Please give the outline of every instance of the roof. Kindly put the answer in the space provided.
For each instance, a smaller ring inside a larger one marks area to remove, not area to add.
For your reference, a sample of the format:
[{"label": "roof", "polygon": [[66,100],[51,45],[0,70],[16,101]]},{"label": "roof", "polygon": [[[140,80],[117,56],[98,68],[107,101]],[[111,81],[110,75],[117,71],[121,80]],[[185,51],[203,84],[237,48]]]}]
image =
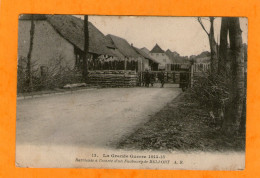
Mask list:
[{"label": "roof", "polygon": [[189,60],[188,60],[183,57],[179,56],[177,52],[172,52],[172,51],[168,49],[165,53],[166,53],[166,54],[173,63],[174,64],[189,64]]},{"label": "roof", "polygon": [[169,48],[168,50],[167,48],[166,53],[172,53],[172,52]]},{"label": "roof", "polygon": [[[114,54],[113,55],[117,57],[119,59],[124,59],[125,57],[119,50],[118,48],[113,45],[114,47],[113,48],[109,47],[110,52]],[[111,38],[107,35],[106,37],[105,35],[106,40],[110,43],[113,44],[113,42]]]},{"label": "roof", "polygon": [[40,14],[24,14],[19,16],[19,20],[31,20],[32,18],[33,16],[34,18],[34,20],[46,20],[47,19],[46,15]]},{"label": "roof", "polygon": [[196,56],[191,57],[195,60],[196,63],[209,63],[210,61],[211,56],[210,52],[206,51],[203,52]]},{"label": "roof", "polygon": [[195,62],[198,63],[209,63],[210,62],[210,58],[212,57],[207,56],[209,57],[199,57],[195,58]]},{"label": "roof", "polygon": [[155,59],[150,56],[148,56],[150,55],[146,53],[140,49],[139,49],[135,47],[133,47],[136,51],[136,52],[142,56],[143,57],[152,61],[156,63],[158,63]]},{"label": "roof", "polygon": [[[77,47],[81,50],[84,51],[84,21],[81,19],[71,15],[34,15],[34,17],[41,17],[40,20],[44,20],[44,17],[62,37]],[[88,22],[89,38],[89,52],[97,54],[110,55],[114,56],[114,54],[107,48],[110,47],[114,48],[113,44],[109,43],[106,39],[104,35],[90,22]],[[32,15],[23,15],[20,19],[24,20],[28,20],[30,19]]]},{"label": "roof", "polygon": [[141,50],[147,54],[149,54],[151,52],[145,47],[139,49]]},{"label": "roof", "polygon": [[140,49],[142,51],[149,55],[150,51],[145,47],[144,47]]},{"label": "roof", "polygon": [[[146,48],[144,47],[140,49],[141,51],[145,53],[151,57],[149,50]],[[157,63],[160,64],[164,63],[161,59],[155,58],[152,59]],[[172,63],[172,61],[167,58],[168,63]]]},{"label": "roof", "polygon": [[151,53],[165,53],[157,43],[151,51]]},{"label": "roof", "polygon": [[167,48],[166,53],[170,53],[175,57],[180,56],[180,54],[179,53],[175,51],[170,51],[172,50],[168,49]]},{"label": "roof", "polygon": [[138,58],[139,56],[139,55],[126,40],[117,36],[115,36],[110,34],[106,36],[109,38],[110,38],[113,43],[114,46],[119,50],[121,54],[128,58]]}]

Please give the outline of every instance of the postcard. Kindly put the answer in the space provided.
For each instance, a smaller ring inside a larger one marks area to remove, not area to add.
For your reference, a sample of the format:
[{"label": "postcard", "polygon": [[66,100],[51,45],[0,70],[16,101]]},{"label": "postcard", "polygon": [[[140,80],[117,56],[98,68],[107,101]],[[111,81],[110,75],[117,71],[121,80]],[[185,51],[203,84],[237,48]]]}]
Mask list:
[{"label": "postcard", "polygon": [[206,17],[112,16],[33,14],[20,14],[18,21],[17,109],[16,124],[16,166],[38,168],[96,168],[131,169],[204,170],[245,170],[246,91],[247,87],[247,47],[248,19],[243,17]]}]

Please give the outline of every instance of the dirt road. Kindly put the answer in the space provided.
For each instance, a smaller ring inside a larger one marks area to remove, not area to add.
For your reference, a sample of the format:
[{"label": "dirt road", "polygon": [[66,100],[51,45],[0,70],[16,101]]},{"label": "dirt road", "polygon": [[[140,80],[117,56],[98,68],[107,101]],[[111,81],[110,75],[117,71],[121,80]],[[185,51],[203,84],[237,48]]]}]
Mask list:
[{"label": "dirt road", "polygon": [[166,86],[166,88],[161,88],[157,87],[151,88],[118,88],[96,89],[90,90],[51,96],[47,96],[39,98],[26,99],[17,101],[16,144],[17,142],[16,152],[19,157],[27,146],[47,146],[55,147],[53,146],[86,147],[91,147],[112,148],[114,144],[118,142],[122,137],[135,131],[141,124],[146,122],[149,116],[157,112],[181,92],[179,88]]},{"label": "dirt road", "polygon": [[168,102],[178,95],[180,89],[176,88],[116,88],[112,89],[102,89],[83,91],[77,93],[48,96],[40,98],[20,100],[17,104],[17,144],[60,144],[105,146],[118,140],[122,136],[132,131],[140,124],[146,121],[148,116],[158,111]]}]

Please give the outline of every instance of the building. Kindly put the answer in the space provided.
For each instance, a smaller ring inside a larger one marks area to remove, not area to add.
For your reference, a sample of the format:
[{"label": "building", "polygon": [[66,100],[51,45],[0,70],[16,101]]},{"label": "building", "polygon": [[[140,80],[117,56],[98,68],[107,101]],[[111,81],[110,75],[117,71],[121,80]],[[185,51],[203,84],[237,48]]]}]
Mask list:
[{"label": "building", "polygon": [[132,70],[137,72],[138,70],[138,61],[142,60],[141,59],[140,55],[136,52],[126,40],[120,37],[113,35],[110,34],[106,36],[109,41],[113,44],[118,51],[119,52],[122,54],[122,58],[121,59],[124,63],[124,70]]},{"label": "building", "polygon": [[205,51],[200,54],[196,56],[195,55],[190,57],[193,64],[193,71],[198,73],[201,72],[207,72],[210,68],[210,62],[211,56],[210,52],[206,51]]},{"label": "building", "polygon": [[[32,57],[31,57],[33,69],[38,71],[38,74],[42,74],[42,70],[53,66],[58,61],[60,66],[71,68],[69,69],[77,68],[81,69],[84,52],[84,27],[83,20],[80,19],[71,15],[33,15],[34,19],[35,29],[33,41]],[[118,54],[114,52],[115,46],[107,41],[104,35],[90,22],[88,23],[89,33],[89,51],[88,60],[90,69],[93,69],[97,61],[113,58],[118,58]],[[30,37],[31,21],[32,15],[23,15],[19,17],[18,42],[18,59],[26,58],[29,50],[30,42]]]},{"label": "building", "polygon": [[191,64],[188,58],[189,57],[185,57],[181,56],[176,52],[172,52],[172,51],[168,49],[167,51],[166,49],[166,54],[172,62],[171,64],[167,64],[168,66],[167,68],[171,71],[179,71],[189,69]]},{"label": "building", "polygon": [[166,54],[164,50],[162,50],[160,46],[157,43],[150,52],[149,55],[150,53],[151,57],[153,57],[159,64],[158,68],[161,70],[165,70],[167,71],[171,69],[167,68],[167,64],[172,64],[172,62]]},{"label": "building", "polygon": [[157,70],[170,70],[166,68],[167,64],[172,64],[171,60],[169,58],[166,54],[165,51],[162,50],[158,44],[157,43],[151,51],[150,51],[146,48],[145,47],[141,48],[141,51],[145,52],[147,54],[154,59],[155,62],[159,64],[158,65]]},{"label": "building", "polygon": [[124,39],[120,37],[113,35],[110,34],[106,36],[109,41],[113,44],[118,52],[122,55],[121,60],[124,61],[125,61],[125,70],[133,70],[137,72],[139,72],[143,71],[147,69],[156,68],[156,67],[158,64],[153,58],[139,49],[135,47],[131,44],[131,45]]},{"label": "building", "polygon": [[154,71],[158,71],[158,67],[159,63],[153,58],[148,54],[143,51],[142,50],[135,47],[133,47],[140,56],[142,56],[143,59],[141,61],[140,67],[141,65],[140,71],[150,70]]}]

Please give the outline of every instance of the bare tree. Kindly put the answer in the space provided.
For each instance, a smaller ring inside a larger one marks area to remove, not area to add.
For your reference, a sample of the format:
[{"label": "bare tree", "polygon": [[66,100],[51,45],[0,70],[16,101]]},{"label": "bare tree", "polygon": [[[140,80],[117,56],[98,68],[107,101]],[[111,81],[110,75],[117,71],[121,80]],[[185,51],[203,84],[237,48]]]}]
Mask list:
[{"label": "bare tree", "polygon": [[226,66],[226,65],[230,66],[228,61],[227,60],[227,56],[228,40],[228,18],[226,17],[222,17],[221,23],[220,40],[219,54],[218,73],[221,74],[225,74],[226,71],[229,71],[224,69],[227,67]]},{"label": "bare tree", "polygon": [[[230,60],[230,64],[231,65],[227,64],[226,65],[226,70],[227,76],[230,80],[229,99],[230,102],[226,109],[225,114],[225,118],[223,124],[223,131],[230,134],[238,131],[239,129],[242,116],[243,105],[244,101],[244,79],[245,81],[244,72],[244,52],[242,44],[242,38],[239,19],[238,17],[232,17],[228,18],[227,19],[229,33],[230,47],[231,54],[227,57],[231,59]],[[227,59],[227,63],[229,62]]]},{"label": "bare tree", "polygon": [[87,59],[89,48],[89,38],[88,23],[88,17],[86,14],[84,17],[84,49],[83,64],[82,66],[83,78],[85,81],[86,83],[88,79],[88,68]]},{"label": "bare tree", "polygon": [[217,48],[217,44],[215,40],[214,33],[214,23],[215,17],[209,17],[209,19],[205,19],[211,21],[210,22],[210,28],[209,33],[206,29],[202,21],[202,19],[204,19],[205,18],[199,17],[197,19],[202,28],[206,33],[208,36],[210,46],[211,54],[211,73],[213,74],[217,74],[218,63]]},{"label": "bare tree", "polygon": [[27,58],[27,78],[28,88],[29,92],[32,91],[32,76],[31,69],[32,71],[31,66],[31,59],[33,47],[34,34],[35,30],[34,17],[34,15],[31,15],[31,22],[30,37],[30,44],[28,53]]}]

